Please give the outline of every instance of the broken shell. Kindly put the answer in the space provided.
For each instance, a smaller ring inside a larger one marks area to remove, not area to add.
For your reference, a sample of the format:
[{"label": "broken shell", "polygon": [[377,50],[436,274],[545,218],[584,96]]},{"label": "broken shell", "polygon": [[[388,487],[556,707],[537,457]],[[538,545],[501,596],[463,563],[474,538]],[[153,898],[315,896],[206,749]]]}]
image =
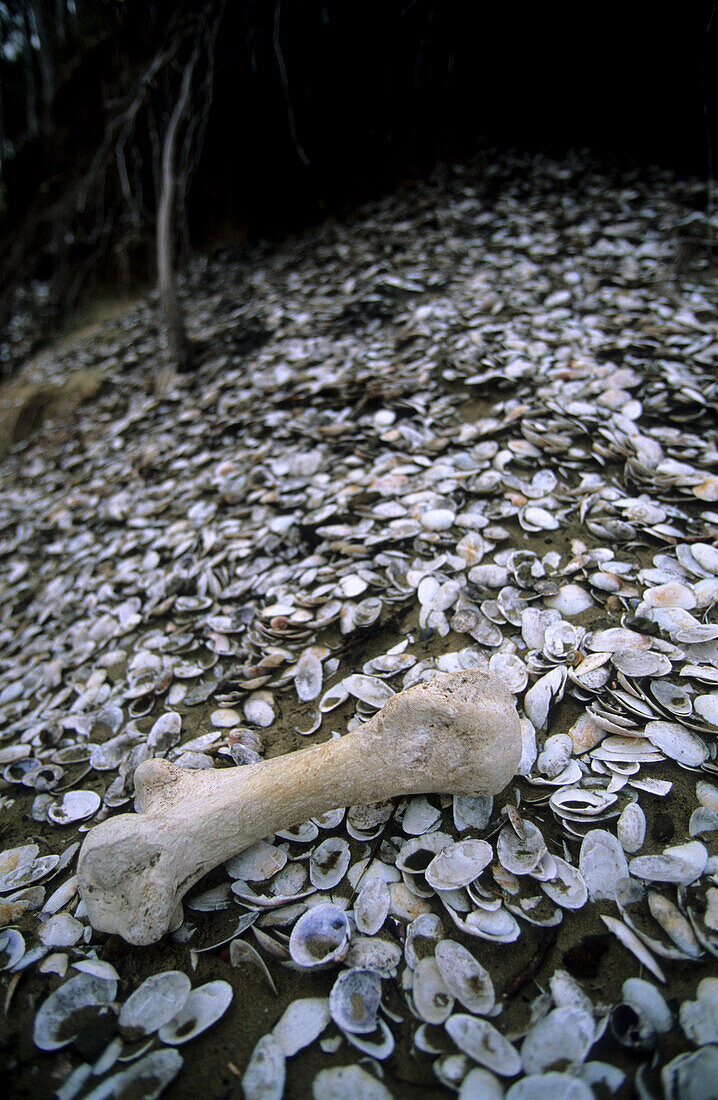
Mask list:
[{"label": "broken shell", "polygon": [[377,1027],[377,1013],[381,998],[381,977],[370,969],[354,968],[342,972],[336,980],[330,993],[329,1008],[332,1019],[342,1031],[358,1034],[371,1034]]},{"label": "broken shell", "polygon": [[[85,1094],[85,1100],[106,1100],[111,1097],[120,1097],[131,1096],[137,1100],[155,1100],[171,1083],[182,1068],[183,1058],[174,1048],[155,1051],[142,1057],[128,1068],[106,1079],[92,1091]],[[96,1064],[93,1068],[95,1072],[101,1072]]]},{"label": "broken shell", "polygon": [[153,975],[146,979],[125,1002],[120,1011],[119,1026],[129,1039],[151,1035],[175,1017],[182,1008],[190,992],[191,982],[184,972],[172,970]]},{"label": "broken shell", "polygon": [[233,998],[232,986],[227,982],[222,980],[215,980],[198,987],[190,992],[180,1010],[165,1024],[158,1030],[160,1041],[173,1046],[179,1045],[192,1039],[214,1024],[225,1013]]},{"label": "broken shell", "polygon": [[290,936],[289,951],[293,961],[300,967],[310,969],[318,969],[338,964],[345,956],[348,949],[350,930],[346,914],[338,906],[331,904],[321,904],[310,909],[297,921]]},{"label": "broken shell", "polygon": [[718,978],[704,978],[698,985],[695,1001],[686,1001],[681,1004],[679,1012],[679,1018],[681,1026],[688,1039],[700,1046],[710,1043],[718,1043]]}]

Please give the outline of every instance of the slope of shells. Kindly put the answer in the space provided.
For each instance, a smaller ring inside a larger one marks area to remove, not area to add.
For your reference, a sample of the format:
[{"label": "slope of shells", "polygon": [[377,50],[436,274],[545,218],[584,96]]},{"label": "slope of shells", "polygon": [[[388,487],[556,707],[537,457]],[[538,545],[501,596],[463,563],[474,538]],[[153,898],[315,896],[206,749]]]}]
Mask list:
[{"label": "slope of shells", "polygon": [[[5,1070],[36,1097],[223,1096],[239,1087],[250,1098],[431,1095],[469,1097],[712,1096],[718,1048],[718,818],[718,399],[715,289],[704,270],[674,271],[674,235],[700,219],[701,187],[658,172],[615,176],[579,156],[562,162],[505,156],[376,204],[350,223],[328,225],[289,245],[197,263],[184,289],[193,338],[200,348],[197,372],[159,386],[151,302],[54,360],[58,378],[78,366],[100,366],[106,384],[71,423],[50,425],[7,456],[0,470],[0,822],[0,932]],[[493,670],[517,697],[525,742],[519,777],[500,798],[428,797],[346,808],[264,840],[206,878],[186,901],[184,923],[156,947],[137,950],[91,930],[76,889],[75,860],[84,831],[119,808],[132,809],[134,768],[155,754],[191,768],[234,768],[354,729],[398,690],[442,672],[476,666]]]}]

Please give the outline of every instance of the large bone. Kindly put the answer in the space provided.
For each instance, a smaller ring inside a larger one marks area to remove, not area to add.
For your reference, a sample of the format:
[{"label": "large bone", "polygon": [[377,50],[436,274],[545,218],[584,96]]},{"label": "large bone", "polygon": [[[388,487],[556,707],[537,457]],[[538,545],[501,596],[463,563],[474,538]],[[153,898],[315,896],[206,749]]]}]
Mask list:
[{"label": "large bone", "polygon": [[521,756],[520,724],[512,696],[497,679],[476,669],[450,674],[410,688],[391,698],[369,722],[339,739],[247,766],[217,770],[187,770],[160,758],[144,762],[135,771],[135,788],[143,814],[122,814],[93,827],[86,836],[78,862],[79,888],[94,929],[118,934],[132,944],[151,944],[167,931],[184,893],[208,871],[265,836],[337,807],[375,802],[396,796],[424,793],[495,794],[504,788],[516,772]]}]

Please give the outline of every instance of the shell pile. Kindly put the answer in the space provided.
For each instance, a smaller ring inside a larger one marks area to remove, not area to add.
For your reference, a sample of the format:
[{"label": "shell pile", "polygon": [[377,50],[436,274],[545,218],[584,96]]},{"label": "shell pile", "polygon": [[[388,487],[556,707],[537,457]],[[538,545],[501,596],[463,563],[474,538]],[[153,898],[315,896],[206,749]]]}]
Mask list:
[{"label": "shell pile", "polygon": [[[49,425],[6,457],[0,469],[0,764],[1,768],[0,941],[6,1027],[31,1015],[35,1025],[15,1034],[11,1068],[26,1081],[48,1079],[59,1100],[116,1096],[225,1095],[240,1081],[245,1099],[403,1096],[412,1088],[481,1097],[714,1096],[718,1049],[718,781],[718,337],[715,295],[702,270],[673,271],[674,234],[700,218],[701,187],[657,171],[615,176],[579,156],[563,161],[499,156],[482,169],[464,168],[285,245],[197,263],[184,288],[192,336],[202,347],[198,369],[155,392],[156,350],[152,302],[42,365],[62,376],[75,365],[102,367],[102,393],[70,423]],[[514,692],[524,728],[520,775],[502,797],[417,798],[332,812],[253,846],[201,883],[188,898],[184,921],[157,950],[131,950],[90,928],[72,874],[82,832],[120,807],[132,809],[134,768],[152,755],[192,768],[236,767],[355,728],[402,688],[449,670],[488,667]],[[213,1077],[205,1033],[227,1054]]]}]

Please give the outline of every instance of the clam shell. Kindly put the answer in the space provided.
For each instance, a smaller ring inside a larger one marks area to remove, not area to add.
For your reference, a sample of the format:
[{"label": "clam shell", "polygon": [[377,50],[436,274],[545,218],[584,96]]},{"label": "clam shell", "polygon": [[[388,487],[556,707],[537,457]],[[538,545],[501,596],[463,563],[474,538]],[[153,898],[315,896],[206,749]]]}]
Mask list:
[{"label": "clam shell", "polygon": [[354,1034],[370,1034],[375,1031],[377,1024],[377,1013],[381,998],[381,976],[369,969],[361,968],[352,968],[341,973],[333,985],[329,999],[329,1009],[331,1017],[342,1031]]},{"label": "clam shell", "polygon": [[493,796],[479,796],[453,795],[453,816],[456,829],[460,832],[470,827],[480,832],[487,826],[490,820],[493,808]]},{"label": "clam shell", "polygon": [[[183,1060],[179,1052],[173,1049],[166,1049],[152,1052],[139,1059],[128,1068],[106,1079],[94,1089],[85,1094],[85,1100],[109,1100],[114,1097],[131,1096],[137,1100],[155,1100],[171,1083],[182,1068]],[[95,1070],[101,1072],[96,1065]]]},{"label": "clam shell", "polygon": [[526,1074],[541,1073],[567,1061],[575,1065],[584,1061],[594,1041],[595,1035],[593,1016],[582,1008],[573,1006],[555,1008],[533,1026],[521,1046],[521,1060]]},{"label": "clam shell", "polygon": [[580,870],[576,868],[560,857],[554,855],[553,860],[556,870],[555,876],[549,880],[541,883],[541,889],[550,899],[563,908],[572,909],[578,909],[583,907],[588,899],[588,888]]},{"label": "clam shell", "polygon": [[486,841],[468,839],[445,847],[434,857],[425,872],[426,881],[435,890],[452,890],[467,885],[478,877],[493,857],[493,849]]},{"label": "clam shell", "polygon": [[682,764],[692,767],[698,767],[708,759],[709,753],[708,747],[702,739],[682,725],[678,723],[659,721],[648,722],[645,728],[645,736],[651,743],[668,757]]},{"label": "clam shell", "polygon": [[623,1001],[631,1006],[638,1012],[646,1017],[657,1032],[666,1033],[672,1029],[674,1022],[673,1015],[659,989],[651,983],[639,978],[631,978],[624,981],[622,989]]},{"label": "clam shell", "polygon": [[330,1019],[329,1000],[324,997],[309,997],[292,1001],[274,1027],[272,1033],[279,1044],[285,1057],[289,1058],[316,1040],[328,1026]]},{"label": "clam shell", "polygon": [[512,1077],[521,1071],[521,1059],[515,1047],[492,1025],[485,1020],[466,1014],[453,1014],[445,1023],[446,1030],[461,1051],[486,1068],[501,1076]]},{"label": "clam shell", "polygon": [[58,987],[43,1003],[35,1017],[33,1035],[35,1044],[40,1050],[49,1051],[61,1049],[74,1041],[82,1025],[83,1011],[89,1007],[109,1005],[114,1001],[117,989],[117,982],[113,980],[104,980],[91,975],[79,974]]},{"label": "clam shell", "polygon": [[622,812],[617,821],[617,833],[618,839],[624,851],[632,854],[639,850],[644,843],[646,831],[646,820],[644,812],[637,803],[629,803]]},{"label": "clam shell", "polygon": [[310,857],[310,879],[313,885],[321,890],[331,890],[342,880],[348,868],[351,856],[348,842],[340,837],[329,837],[317,846],[313,851]]},{"label": "clam shell", "polygon": [[222,980],[215,980],[198,987],[190,992],[179,1011],[165,1024],[160,1027],[158,1033],[160,1040],[169,1045],[175,1046],[191,1040],[211,1026],[224,1015],[233,998],[232,986],[227,982]]},{"label": "clam shell", "polygon": [[421,960],[428,957],[433,957],[437,945],[444,935],[443,925],[439,917],[433,913],[426,913],[420,915],[407,926],[404,949],[407,965],[415,970]]},{"label": "clam shell", "polygon": [[524,837],[519,837],[511,824],[505,825],[500,834],[497,843],[497,855],[503,867],[514,874],[521,875],[529,874],[537,868],[547,851],[545,842],[539,828],[529,821],[523,821]]},{"label": "clam shell", "polygon": [[365,884],[355,900],[354,913],[357,930],[365,935],[373,936],[380,930],[385,921],[389,911],[390,903],[390,896],[387,884],[380,879],[375,879]]},{"label": "clam shell", "polygon": [[495,1003],[495,995],[491,976],[465,947],[453,940],[443,939],[436,944],[434,956],[438,968],[445,985],[453,997],[461,1003],[469,1012],[481,1015],[491,1013]]},{"label": "clam shell", "polygon": [[616,890],[619,881],[628,875],[628,865],[622,848],[616,837],[603,830],[593,830],[583,839],[579,859],[579,869],[586,885],[591,900],[615,900]]},{"label": "clam shell", "polygon": [[350,1097],[354,1100],[391,1100],[392,1094],[378,1079],[357,1064],[322,1069],[313,1081],[312,1092],[313,1100],[345,1100]]},{"label": "clam shell", "polygon": [[691,841],[684,844],[666,848],[662,855],[639,856],[631,860],[630,871],[633,876],[651,881],[659,881],[673,883],[690,884],[702,875],[706,865],[708,853],[704,845],[698,841]]},{"label": "clam shell", "polygon": [[506,1094],[506,1100],[594,1100],[595,1095],[591,1088],[582,1080],[567,1073],[556,1072],[552,1071],[544,1074],[528,1075],[512,1085]]},{"label": "clam shell", "polygon": [[47,814],[48,819],[54,823],[61,825],[70,824],[85,820],[92,816],[100,808],[101,798],[96,792],[85,790],[73,790],[67,792],[58,800],[48,807]]},{"label": "clam shell", "polygon": [[345,956],[349,946],[350,930],[346,914],[338,906],[331,904],[321,904],[310,909],[297,921],[290,936],[289,951],[292,959],[298,966],[308,969],[318,969],[338,964]]},{"label": "clam shell", "polygon": [[428,956],[418,960],[414,973],[412,992],[415,1007],[419,1017],[427,1023],[436,1024],[441,1024],[448,1018],[453,1008],[454,998],[445,983],[434,957]]},{"label": "clam shell", "polygon": [[713,1095],[715,1091],[715,1083],[718,1076],[718,1049],[712,1045],[708,1045],[693,1053],[684,1053],[677,1056],[660,1071],[665,1100],[703,1100]]},{"label": "clam shell", "polygon": [[245,1100],[281,1100],[284,1093],[285,1075],[286,1077],[285,1058],[280,1041],[270,1032],[260,1038],[253,1050],[246,1068],[242,1076],[242,1088]]}]

